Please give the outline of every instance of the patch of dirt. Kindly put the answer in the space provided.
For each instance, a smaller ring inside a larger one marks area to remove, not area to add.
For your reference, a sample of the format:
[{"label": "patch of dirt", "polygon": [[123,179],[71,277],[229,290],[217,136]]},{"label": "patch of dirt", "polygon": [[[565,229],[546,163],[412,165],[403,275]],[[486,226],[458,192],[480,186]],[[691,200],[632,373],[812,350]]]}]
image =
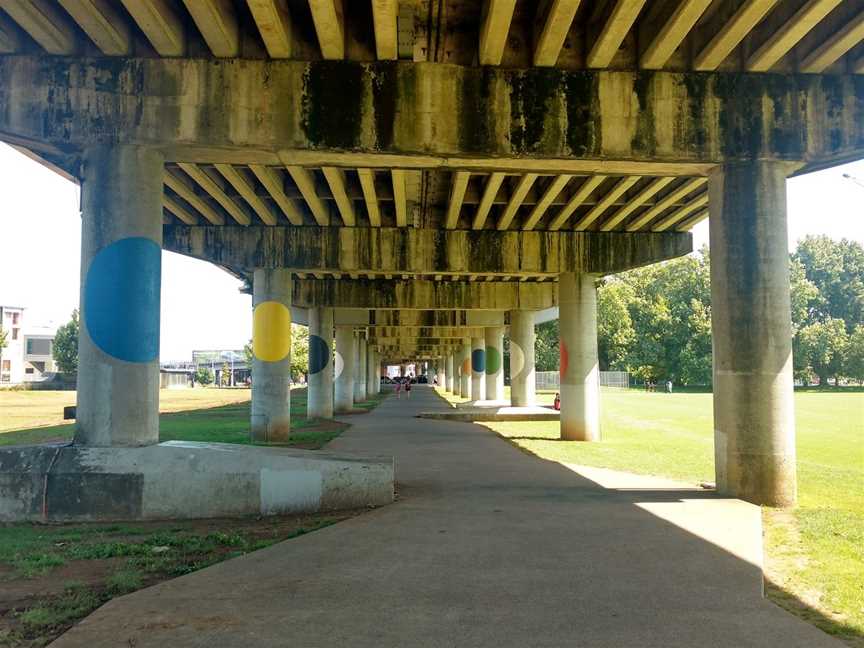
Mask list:
[{"label": "patch of dirt", "polygon": [[[31,577],[22,576],[12,565],[0,563],[0,648],[35,648],[47,645],[92,610],[85,610],[80,618],[40,628],[28,627],[20,618],[27,609],[61,604],[71,584],[93,596],[96,607],[121,594],[110,591],[109,579],[120,570],[129,568],[129,558],[125,556],[103,559],[71,560],[45,574]],[[118,525],[98,524],[46,525],[40,529],[61,531],[65,528],[90,529],[95,533],[82,533],[82,540],[64,542],[64,546],[106,543],[144,544],[157,533],[204,537],[216,533],[241,536],[250,547],[261,541],[277,542],[305,534],[358,515],[366,509],[304,515],[232,519],[224,518],[179,521],[175,520],[124,523],[117,532],[96,533],[102,528],[108,529]],[[229,544],[217,546],[207,553],[184,553],[166,567],[166,572],[139,571],[140,589],[173,578],[178,572],[168,573],[173,567],[188,572],[238,555],[238,547]],[[129,533],[128,528],[135,528],[136,534]]]}]

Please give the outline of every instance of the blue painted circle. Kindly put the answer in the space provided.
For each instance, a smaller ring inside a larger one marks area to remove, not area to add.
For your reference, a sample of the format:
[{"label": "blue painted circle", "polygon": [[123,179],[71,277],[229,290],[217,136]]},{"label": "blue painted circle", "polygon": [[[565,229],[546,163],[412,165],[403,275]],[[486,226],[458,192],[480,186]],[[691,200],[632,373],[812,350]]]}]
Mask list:
[{"label": "blue painted circle", "polygon": [[315,374],[321,372],[328,366],[330,358],[330,350],[327,344],[320,336],[314,335],[309,335],[309,374]]},{"label": "blue painted circle", "polygon": [[159,350],[161,258],[161,247],[151,240],[140,236],[119,240],[105,247],[94,256],[87,273],[84,291],[84,319],[89,336],[102,351],[115,358],[130,362],[147,362],[157,359]]},{"label": "blue painted circle", "polygon": [[471,354],[472,364],[472,370],[475,372],[479,372],[481,373],[485,371],[485,353],[483,349],[474,349]]}]

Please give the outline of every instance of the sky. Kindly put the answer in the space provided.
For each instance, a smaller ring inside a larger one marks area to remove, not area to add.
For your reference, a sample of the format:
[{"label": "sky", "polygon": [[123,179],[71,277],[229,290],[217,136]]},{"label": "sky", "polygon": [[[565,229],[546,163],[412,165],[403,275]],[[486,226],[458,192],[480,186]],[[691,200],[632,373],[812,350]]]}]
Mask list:
[{"label": "sky", "polygon": [[[0,142],[0,305],[25,306],[25,326],[58,326],[66,322],[79,300],[80,252],[81,237],[80,230],[79,193],[77,186]],[[239,294],[240,281],[211,264],[163,251],[162,265],[161,342],[160,360],[189,360],[193,350],[214,349],[240,349],[251,338],[251,296]],[[790,250],[794,249],[796,242],[808,234],[824,234],[836,239],[845,238],[864,243],[864,160],[854,163],[790,179],[787,183],[788,222]],[[694,250],[708,243],[707,221],[694,228]],[[843,177],[845,172],[860,179],[861,186]]]}]

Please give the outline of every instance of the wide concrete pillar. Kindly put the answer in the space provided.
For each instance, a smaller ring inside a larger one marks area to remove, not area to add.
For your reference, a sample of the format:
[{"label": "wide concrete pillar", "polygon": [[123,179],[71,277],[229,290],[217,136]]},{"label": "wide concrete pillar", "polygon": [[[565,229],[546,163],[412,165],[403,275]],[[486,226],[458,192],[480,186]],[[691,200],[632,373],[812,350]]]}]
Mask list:
[{"label": "wide concrete pillar", "polygon": [[768,506],[793,506],[797,499],[791,319],[785,181],[791,169],[787,164],[772,162],[731,163],[713,173],[709,181],[714,402],[715,466],[718,492]]},{"label": "wide concrete pillar", "polygon": [[510,312],[510,365],[511,405],[517,407],[534,406],[536,402],[535,363],[535,343],[534,312],[519,310]]},{"label": "wide concrete pillar", "polygon": [[485,352],[486,390],[485,399],[490,400],[498,400],[503,398],[504,384],[503,361],[503,351],[504,329],[503,325],[495,327],[485,327]]},{"label": "wide concrete pillar", "polygon": [[462,346],[460,350],[461,356],[460,394],[464,398],[471,399],[471,378],[472,374],[471,365],[471,338],[464,338]]},{"label": "wide concrete pillar", "polygon": [[446,355],[445,365],[446,379],[446,388],[449,393],[454,393],[454,380],[455,376],[454,361],[453,353]]},{"label": "wide concrete pillar", "polygon": [[84,155],[82,193],[82,233],[79,352],[75,444],[90,446],[145,446],[158,443],[160,308],[162,226],[162,186],[163,158],[156,151],[130,146],[106,146],[88,149]]},{"label": "wide concrete pillar", "polygon": [[366,394],[367,398],[373,398],[377,392],[377,388],[380,381],[377,367],[376,354],[372,345],[367,342],[366,363]]},{"label": "wide concrete pillar", "polygon": [[595,276],[569,272],[559,275],[559,313],[560,383],[561,408],[560,415],[561,438],[567,440],[600,441],[599,399],[599,370],[597,340],[596,294]]},{"label": "wide concrete pillar", "polygon": [[290,384],[291,380],[290,363],[291,335],[291,271],[284,269],[256,269],[253,274],[253,348],[251,426],[251,437],[254,442],[275,443],[288,441],[290,432]]},{"label": "wide concrete pillar", "polygon": [[307,418],[332,418],[334,411],[333,382],[333,325],[334,319],[333,308],[309,308],[309,340],[308,359],[309,369],[307,385]]},{"label": "wide concrete pillar", "polygon": [[354,402],[362,402],[366,400],[367,381],[367,342],[362,334],[358,334],[355,341],[355,361],[354,384]]},{"label": "wide concrete pillar", "polygon": [[472,372],[471,387],[471,400],[485,400],[486,375],[485,372],[485,352],[486,346],[484,337],[475,337],[471,339],[471,368]]},{"label": "wide concrete pillar", "polygon": [[353,409],[354,383],[354,374],[355,338],[352,326],[337,326],[335,330],[336,345],[335,370],[335,395],[334,404],[336,412],[349,412]]},{"label": "wide concrete pillar", "polygon": [[437,376],[437,384],[442,388],[446,388],[447,375],[446,368],[446,362],[444,357],[438,357],[435,361]]}]

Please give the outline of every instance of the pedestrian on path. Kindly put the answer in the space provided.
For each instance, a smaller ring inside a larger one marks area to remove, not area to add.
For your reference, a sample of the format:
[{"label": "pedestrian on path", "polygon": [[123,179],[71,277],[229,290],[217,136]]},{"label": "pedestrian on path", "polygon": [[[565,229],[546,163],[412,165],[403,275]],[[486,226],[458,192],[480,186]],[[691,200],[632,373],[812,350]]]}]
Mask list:
[{"label": "pedestrian on path", "polygon": [[405,385],[406,397],[410,399],[411,391],[411,380],[412,379],[408,378]]},{"label": "pedestrian on path", "polygon": [[395,390],[397,397],[397,399],[401,399],[401,379],[397,379],[395,385]]}]

